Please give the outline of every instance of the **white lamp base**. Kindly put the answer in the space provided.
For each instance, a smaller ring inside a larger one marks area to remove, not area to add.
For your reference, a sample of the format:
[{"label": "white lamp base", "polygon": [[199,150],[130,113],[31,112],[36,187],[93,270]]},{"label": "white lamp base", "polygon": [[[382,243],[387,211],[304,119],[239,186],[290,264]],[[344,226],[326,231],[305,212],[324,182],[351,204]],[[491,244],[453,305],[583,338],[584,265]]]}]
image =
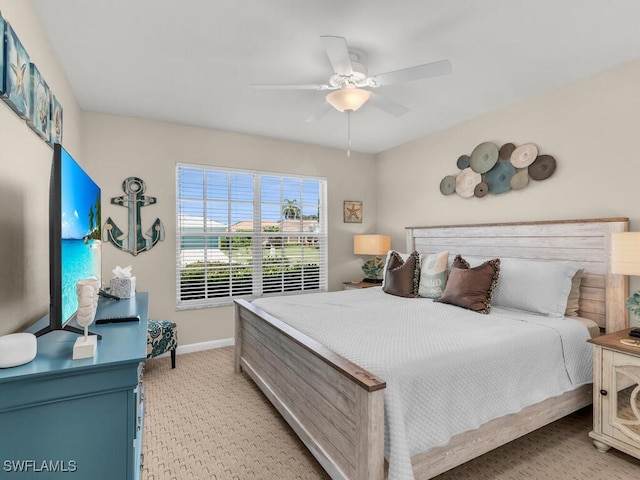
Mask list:
[{"label": "white lamp base", "polygon": [[76,339],[73,350],[73,359],[80,359],[93,357],[95,354],[97,346],[97,335],[90,335],[86,337],[83,336]]}]

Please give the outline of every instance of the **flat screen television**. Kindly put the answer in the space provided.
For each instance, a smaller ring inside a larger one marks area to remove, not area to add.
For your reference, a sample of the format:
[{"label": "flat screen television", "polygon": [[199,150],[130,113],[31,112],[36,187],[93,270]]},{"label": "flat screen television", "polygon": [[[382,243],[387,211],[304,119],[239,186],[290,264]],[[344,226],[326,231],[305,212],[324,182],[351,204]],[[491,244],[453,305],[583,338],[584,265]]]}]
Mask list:
[{"label": "flat screen television", "polygon": [[35,334],[39,336],[55,330],[64,330],[82,334],[84,331],[69,324],[70,320],[76,315],[78,307],[76,288],[76,281],[92,277],[101,280],[101,189],[61,145],[56,143],[53,148],[53,156],[50,183],[49,218],[49,245],[50,301],[49,324]]}]

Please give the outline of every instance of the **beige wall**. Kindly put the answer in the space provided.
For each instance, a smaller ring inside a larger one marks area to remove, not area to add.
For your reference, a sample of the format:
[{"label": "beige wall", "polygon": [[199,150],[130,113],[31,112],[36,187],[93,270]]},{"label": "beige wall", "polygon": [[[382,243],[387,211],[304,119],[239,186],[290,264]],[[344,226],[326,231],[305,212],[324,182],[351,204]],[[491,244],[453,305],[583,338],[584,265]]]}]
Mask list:
[{"label": "beige wall", "polygon": [[[638,142],[640,101],[640,60],[457,126],[394,148],[377,156],[378,206],[377,227],[382,232],[392,234],[396,246],[404,240],[404,226],[557,219],[615,217],[630,217],[630,230],[640,230],[640,189],[637,182],[640,169]],[[487,197],[466,199],[457,195],[443,196],[439,190],[439,183],[444,176],[457,173],[456,160],[461,154],[470,154],[474,147],[483,141],[492,141],[499,145],[509,142],[519,145],[530,142],[536,144],[542,153],[553,155],[557,161],[557,169],[553,176],[541,182],[532,181],[525,189]],[[630,289],[634,291],[640,288],[639,278],[631,278]]]},{"label": "beige wall", "polygon": [[[4,102],[0,101],[0,264],[2,271],[0,275],[0,335],[22,330],[48,312],[49,297],[48,270],[48,204],[49,182],[52,149],[33,132]],[[0,9],[3,17],[11,24],[34,63],[63,107],[63,136],[65,144],[72,153],[80,152],[80,110],[65,76],[58,64],[30,1],[0,0]]]},{"label": "beige wall", "polygon": [[[127,224],[127,209],[109,204],[111,197],[122,195],[121,182],[129,176],[137,176],[146,182],[148,195],[155,196],[159,202],[142,210],[143,231],[149,227],[155,218],[160,218],[165,227],[167,237],[150,251],[134,257],[108,244],[103,247],[103,279],[108,281],[113,266],[133,265],[138,290],[150,292],[150,313],[153,318],[168,319],[178,322],[180,341],[183,345],[233,337],[233,307],[222,307],[184,311],[175,311],[176,298],[175,177],[176,162],[182,162],[326,177],[328,182],[329,266],[329,287],[334,290],[342,287],[341,282],[360,277],[362,260],[352,254],[352,238],[354,233],[373,232],[376,213],[375,191],[370,186],[375,184],[374,156],[354,153],[347,159],[345,151],[292,143],[257,137],[144,120],[85,112],[83,116],[83,156],[102,188],[103,222],[109,215],[123,229]],[[365,221],[361,224],[344,224],[342,218],[343,200],[363,200]]]}]

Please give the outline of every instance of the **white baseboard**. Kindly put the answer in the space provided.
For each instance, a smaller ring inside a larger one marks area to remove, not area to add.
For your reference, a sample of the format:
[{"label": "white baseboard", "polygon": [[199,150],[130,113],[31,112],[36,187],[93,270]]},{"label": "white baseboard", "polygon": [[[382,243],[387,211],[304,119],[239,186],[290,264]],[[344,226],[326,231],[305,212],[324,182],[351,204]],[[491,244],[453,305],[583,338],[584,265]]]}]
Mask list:
[{"label": "white baseboard", "polygon": [[179,346],[176,351],[177,354],[182,354],[191,353],[204,350],[226,347],[235,345],[235,339],[233,338],[204,342]]},{"label": "white baseboard", "polygon": [[[177,355],[184,354],[211,349],[220,348],[230,346],[232,346],[236,343],[234,338],[225,339],[192,344],[184,345],[179,345],[176,350]],[[160,358],[165,357],[170,355],[170,352],[166,352],[155,358]]]}]

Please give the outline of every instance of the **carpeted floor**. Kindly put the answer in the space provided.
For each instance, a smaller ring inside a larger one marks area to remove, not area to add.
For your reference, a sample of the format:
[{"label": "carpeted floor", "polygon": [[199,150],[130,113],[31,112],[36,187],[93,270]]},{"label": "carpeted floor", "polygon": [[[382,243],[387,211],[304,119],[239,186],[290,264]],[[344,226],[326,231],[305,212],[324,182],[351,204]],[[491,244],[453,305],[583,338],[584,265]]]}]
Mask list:
[{"label": "carpeted floor", "polygon": [[[329,478],[280,416],[248,377],[233,373],[233,347],[181,355],[177,359],[177,369],[171,370],[169,358],[154,359],[147,362],[144,376],[146,411],[143,445],[144,463],[142,478],[149,480],[218,479],[223,480],[313,480]],[[604,454],[597,452],[588,436],[592,419],[590,409],[584,409],[437,477],[437,480],[561,480],[623,480],[640,479],[640,461],[612,449]]]}]

